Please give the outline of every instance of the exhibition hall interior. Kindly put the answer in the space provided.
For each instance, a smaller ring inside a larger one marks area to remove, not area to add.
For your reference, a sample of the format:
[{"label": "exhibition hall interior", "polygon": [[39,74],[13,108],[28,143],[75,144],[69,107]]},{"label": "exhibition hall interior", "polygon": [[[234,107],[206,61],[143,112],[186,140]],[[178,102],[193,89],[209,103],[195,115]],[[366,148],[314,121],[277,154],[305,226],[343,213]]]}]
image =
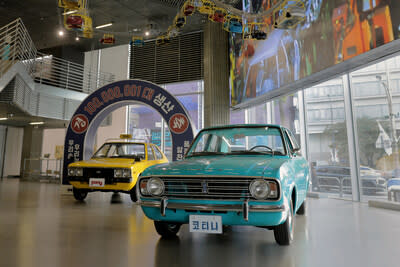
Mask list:
[{"label": "exhibition hall interior", "polygon": [[354,266],[399,266],[398,247],[400,229],[400,1],[388,0],[62,0],[0,1],[0,266],[283,266],[287,267]]}]

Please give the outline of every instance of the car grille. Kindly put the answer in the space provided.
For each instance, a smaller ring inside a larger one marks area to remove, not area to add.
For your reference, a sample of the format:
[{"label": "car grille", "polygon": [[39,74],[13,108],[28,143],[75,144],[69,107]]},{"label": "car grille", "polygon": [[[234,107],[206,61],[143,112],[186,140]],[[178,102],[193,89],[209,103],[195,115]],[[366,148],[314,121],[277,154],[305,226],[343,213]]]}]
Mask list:
[{"label": "car grille", "polygon": [[249,185],[255,178],[235,178],[229,179],[223,178],[203,177],[199,178],[169,177],[162,177],[165,187],[165,191],[164,195],[170,198],[181,198],[204,199],[252,199],[249,190]]},{"label": "car grille", "polygon": [[108,185],[112,185],[118,183],[129,183],[133,180],[132,179],[131,177],[127,178],[114,178],[114,169],[112,168],[83,168],[83,175],[82,177],[70,176],[69,179],[71,181],[78,181],[86,183],[88,183],[90,178],[104,178],[105,180],[105,184]]},{"label": "car grille", "polygon": [[84,168],[83,171],[83,176],[89,178],[113,178],[114,174],[114,169],[112,168]]}]

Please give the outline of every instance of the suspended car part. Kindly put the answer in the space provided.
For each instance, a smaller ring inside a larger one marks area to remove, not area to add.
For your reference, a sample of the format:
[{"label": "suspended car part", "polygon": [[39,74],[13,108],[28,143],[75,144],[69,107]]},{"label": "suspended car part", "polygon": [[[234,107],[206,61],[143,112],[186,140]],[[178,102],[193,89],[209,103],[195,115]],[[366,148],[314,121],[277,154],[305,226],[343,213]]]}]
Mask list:
[{"label": "suspended car part", "polygon": [[198,9],[200,13],[209,15],[213,14],[214,10],[214,9],[216,6],[212,1],[208,0],[202,0],[202,4]]},{"label": "suspended car part", "polygon": [[142,47],[144,44],[143,37],[141,36],[132,36],[131,44],[134,46],[138,47]]},{"label": "suspended car part", "polygon": [[90,26],[90,29],[89,27],[85,27],[83,31],[82,37],[87,38],[93,38],[93,30]]},{"label": "suspended car part", "polygon": [[81,30],[84,26],[84,20],[80,14],[75,14],[71,15],[65,16],[64,17],[65,20],[64,25],[66,29]]},{"label": "suspended car part", "polygon": [[170,26],[167,31],[167,34],[166,34],[168,38],[172,38],[177,36],[179,34],[179,30],[175,27],[174,26]]},{"label": "suspended car part", "polygon": [[269,26],[267,24],[263,23],[251,23],[251,39],[261,40],[265,40],[267,38],[267,34],[269,30]]},{"label": "suspended car part", "polygon": [[85,0],[58,0],[58,6],[65,9],[74,10],[80,10],[85,8]]},{"label": "suspended car part", "polygon": [[306,13],[304,4],[302,1],[298,0],[285,0],[276,13],[275,11],[274,18],[275,18],[274,27],[278,29],[290,29],[296,27],[296,25],[300,23],[305,20]]},{"label": "suspended car part", "polygon": [[106,33],[104,34],[102,39],[100,39],[100,43],[105,44],[114,44],[115,42],[114,34],[108,34]]},{"label": "suspended car part", "polygon": [[175,25],[178,29],[179,28],[183,27],[186,23],[186,18],[185,16],[177,15],[175,19]]},{"label": "suspended car part", "polygon": [[249,39],[264,40],[267,38],[267,34],[268,30],[269,29],[267,24],[263,23],[252,22],[245,25],[243,27],[243,39]]},{"label": "suspended car part", "polygon": [[162,45],[169,44],[170,42],[170,41],[167,36],[163,35],[164,36],[160,36],[156,38],[156,45],[159,45],[157,46]]},{"label": "suspended car part", "polygon": [[225,17],[227,12],[224,9],[220,8],[216,8],[212,11],[214,12],[208,16],[209,19],[214,22],[223,23],[225,21]]},{"label": "suspended car part", "polygon": [[87,38],[92,38],[92,31],[93,33],[92,25],[92,21],[91,17],[81,13],[73,13],[75,14],[68,15],[64,15],[64,27],[68,30],[73,30],[81,32],[83,32],[82,37]]},{"label": "suspended car part", "polygon": [[234,33],[242,33],[243,28],[241,20],[241,18],[239,17],[228,13],[225,17],[225,20],[223,24],[223,29],[226,31]]},{"label": "suspended car part", "polygon": [[189,16],[193,14],[195,10],[195,7],[193,2],[192,1],[189,1],[185,2],[185,3],[182,8],[182,12],[185,16]]},{"label": "suspended car part", "polygon": [[251,26],[248,24],[244,24],[243,27],[242,34],[242,38],[245,39],[251,39]]}]

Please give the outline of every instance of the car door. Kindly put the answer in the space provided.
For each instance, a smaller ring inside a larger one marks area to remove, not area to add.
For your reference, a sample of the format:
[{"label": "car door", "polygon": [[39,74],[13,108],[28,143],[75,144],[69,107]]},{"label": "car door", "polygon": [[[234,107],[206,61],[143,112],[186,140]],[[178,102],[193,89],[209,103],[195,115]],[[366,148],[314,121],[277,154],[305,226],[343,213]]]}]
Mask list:
[{"label": "car door", "polygon": [[284,134],[285,138],[287,141],[289,153],[291,157],[291,164],[293,167],[294,174],[297,191],[297,195],[298,199],[297,203],[302,203],[306,196],[308,184],[308,165],[306,160],[301,156],[300,151],[300,147],[297,142],[293,134],[289,130],[285,129]]}]

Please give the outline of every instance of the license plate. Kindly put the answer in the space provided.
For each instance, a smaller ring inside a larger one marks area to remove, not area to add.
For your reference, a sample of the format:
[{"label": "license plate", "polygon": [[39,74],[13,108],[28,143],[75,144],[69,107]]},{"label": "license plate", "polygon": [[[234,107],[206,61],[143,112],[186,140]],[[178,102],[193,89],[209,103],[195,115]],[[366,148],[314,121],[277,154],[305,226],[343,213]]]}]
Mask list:
[{"label": "license plate", "polygon": [[222,232],[222,220],[221,216],[205,215],[190,215],[189,218],[189,226],[190,232],[210,233],[217,234],[221,234]]},{"label": "license plate", "polygon": [[90,178],[89,181],[89,186],[94,187],[104,187],[105,183],[105,179],[103,178]]}]

